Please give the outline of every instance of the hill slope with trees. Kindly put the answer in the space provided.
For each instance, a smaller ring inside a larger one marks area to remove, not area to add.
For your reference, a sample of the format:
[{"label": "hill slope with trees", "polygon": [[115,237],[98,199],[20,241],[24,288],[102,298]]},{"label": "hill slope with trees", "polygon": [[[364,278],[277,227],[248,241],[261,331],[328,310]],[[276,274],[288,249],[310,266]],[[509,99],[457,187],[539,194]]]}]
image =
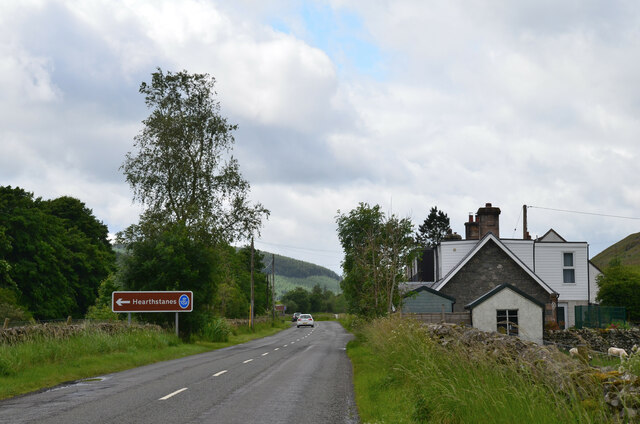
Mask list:
[{"label": "hill slope with trees", "polygon": [[341,293],[340,284],[341,278],[335,272],[321,266],[284,256],[261,251],[264,258],[263,262],[265,265],[264,273],[270,275],[272,271],[271,265],[273,256],[275,260],[275,275],[276,295],[279,299],[286,292],[294,290],[297,287],[302,287],[308,291],[312,291],[313,287],[317,285],[336,294]]},{"label": "hill slope with trees", "polygon": [[630,235],[604,250],[590,260],[599,268],[602,269],[608,267],[612,260],[619,259],[622,265],[630,266],[640,271],[640,232]]}]

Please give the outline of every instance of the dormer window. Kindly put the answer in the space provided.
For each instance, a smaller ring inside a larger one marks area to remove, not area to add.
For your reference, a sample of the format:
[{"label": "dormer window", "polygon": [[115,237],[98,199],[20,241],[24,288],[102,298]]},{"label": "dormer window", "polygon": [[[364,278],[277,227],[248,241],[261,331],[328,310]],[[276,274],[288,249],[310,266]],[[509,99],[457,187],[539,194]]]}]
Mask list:
[{"label": "dormer window", "polygon": [[574,253],[572,252],[563,252],[563,283],[575,283]]}]

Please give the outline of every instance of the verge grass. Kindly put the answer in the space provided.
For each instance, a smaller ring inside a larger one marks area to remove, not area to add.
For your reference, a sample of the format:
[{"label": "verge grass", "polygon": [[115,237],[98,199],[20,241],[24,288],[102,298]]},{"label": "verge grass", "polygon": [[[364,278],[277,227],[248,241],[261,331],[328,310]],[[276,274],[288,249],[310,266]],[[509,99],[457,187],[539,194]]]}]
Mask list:
[{"label": "verge grass", "polygon": [[533,423],[555,423],[559,422],[588,423],[610,422],[598,385],[579,386],[589,379],[576,378],[576,387],[560,387],[556,381],[549,381],[537,374],[524,363],[494,352],[487,352],[480,347],[464,349],[443,346],[431,338],[419,323],[409,320],[381,319],[355,328],[356,339],[348,344],[348,352],[354,367],[354,383],[359,413],[363,423],[470,423],[475,422],[498,423],[528,422]]},{"label": "verge grass", "polygon": [[228,341],[223,343],[200,342],[184,343],[172,333],[162,331],[123,326],[122,330],[113,334],[106,334],[89,326],[84,332],[64,339],[37,337],[14,345],[0,344],[0,399],[55,386],[62,383],[101,375],[161,361],[179,358],[246,342],[258,338],[270,335],[289,327],[289,323],[276,322],[273,326],[271,323],[257,324],[253,330],[247,327],[234,327]]}]

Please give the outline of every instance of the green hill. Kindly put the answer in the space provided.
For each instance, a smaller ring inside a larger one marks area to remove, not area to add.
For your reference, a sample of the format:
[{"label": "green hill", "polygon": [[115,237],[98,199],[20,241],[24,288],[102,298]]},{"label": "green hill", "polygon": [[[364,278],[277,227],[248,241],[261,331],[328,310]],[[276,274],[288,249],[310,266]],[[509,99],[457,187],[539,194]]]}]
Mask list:
[{"label": "green hill", "polygon": [[[302,287],[310,291],[317,284],[336,294],[341,293],[340,284],[341,278],[334,272],[326,268],[307,262],[275,254],[275,276],[276,294],[279,298],[284,292],[292,290],[298,287]],[[261,251],[260,252],[264,257],[263,262],[265,266],[264,272],[268,274],[272,273],[271,264],[272,253]]]},{"label": "green hill", "polygon": [[606,268],[613,259],[620,259],[622,264],[625,265],[632,266],[640,270],[640,233],[634,233],[604,250],[590,260],[599,268],[602,269]]}]

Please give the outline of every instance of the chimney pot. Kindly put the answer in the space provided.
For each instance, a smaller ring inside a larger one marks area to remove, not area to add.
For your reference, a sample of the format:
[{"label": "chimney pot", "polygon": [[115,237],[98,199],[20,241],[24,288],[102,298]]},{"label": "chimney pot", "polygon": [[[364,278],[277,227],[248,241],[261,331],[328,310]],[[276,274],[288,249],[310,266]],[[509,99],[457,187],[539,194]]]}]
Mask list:
[{"label": "chimney pot", "polygon": [[487,203],[486,202],[485,207],[492,207],[492,204],[491,203]]}]

